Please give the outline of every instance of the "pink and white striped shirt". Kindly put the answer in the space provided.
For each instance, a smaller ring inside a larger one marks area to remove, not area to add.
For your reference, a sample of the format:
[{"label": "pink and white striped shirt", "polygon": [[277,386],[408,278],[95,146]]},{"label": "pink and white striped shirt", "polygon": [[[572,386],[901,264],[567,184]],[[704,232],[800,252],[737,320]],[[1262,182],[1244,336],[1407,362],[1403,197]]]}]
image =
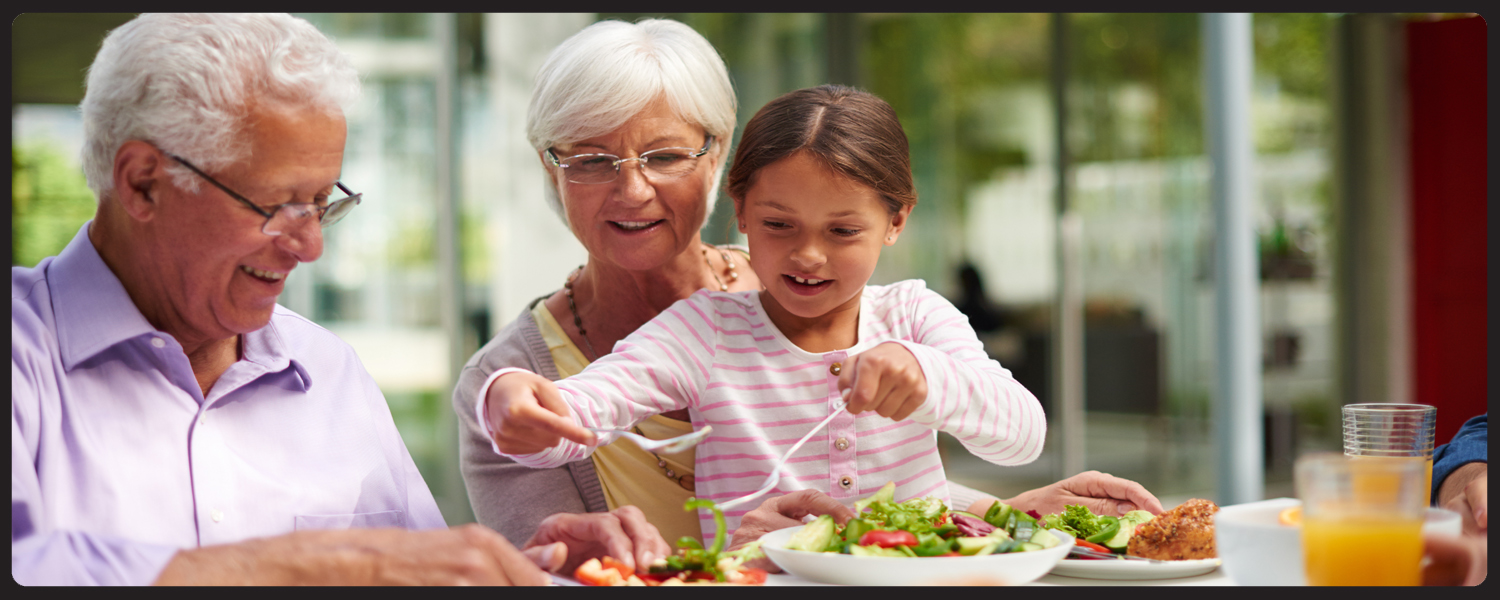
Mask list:
[{"label": "pink and white striped shirt", "polygon": [[[951,433],[973,454],[998,465],[1023,465],[1036,459],[1042,450],[1047,422],[1037,399],[986,353],[964,314],[918,279],[885,286],[867,286],[862,294],[857,345],[845,350],[812,354],[791,343],[766,316],[757,292],[699,292],[672,305],[578,375],[556,382],[576,421],[588,427],[627,428],[652,415],[688,407],[695,430],[711,424],[713,431],[697,448],[695,479],[698,497],[722,502],[753,492],[764,483],[770,465],[842,401],[834,366],[883,342],[899,342],[917,358],[926,379],[929,398],[908,419],[896,422],[870,411],[856,416],[845,411],[790,458],[777,487],[767,497],[804,489],[818,489],[847,504],[895,480],[897,500],[932,495],[948,500],[946,478],[938,453],[935,429]],[[558,446],[530,455],[506,455],[531,467],[553,467],[588,457],[591,448],[565,440]],[[756,502],[725,512],[730,533]],[[705,539],[712,537],[714,527],[709,511],[699,511]],[[494,379],[519,369],[497,370],[481,389],[486,391]],[[476,405],[480,422],[486,424],[483,392]]]}]

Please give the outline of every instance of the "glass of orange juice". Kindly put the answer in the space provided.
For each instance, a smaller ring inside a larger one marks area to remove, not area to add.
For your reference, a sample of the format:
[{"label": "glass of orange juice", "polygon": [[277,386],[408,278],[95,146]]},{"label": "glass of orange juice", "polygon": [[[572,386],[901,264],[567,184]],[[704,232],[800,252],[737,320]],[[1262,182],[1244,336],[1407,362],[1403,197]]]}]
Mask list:
[{"label": "glass of orange juice", "polygon": [[1319,453],[1301,457],[1295,466],[1298,495],[1303,499],[1302,537],[1307,583],[1316,586],[1420,586],[1423,545],[1421,534],[1428,496],[1424,483],[1425,469],[1422,463],[1408,460],[1366,460],[1333,453]]},{"label": "glass of orange juice", "polygon": [[1435,407],[1427,405],[1390,403],[1347,404],[1342,408],[1343,421],[1344,455],[1369,459],[1393,459],[1419,462],[1425,465],[1425,481],[1430,491],[1435,429]]}]

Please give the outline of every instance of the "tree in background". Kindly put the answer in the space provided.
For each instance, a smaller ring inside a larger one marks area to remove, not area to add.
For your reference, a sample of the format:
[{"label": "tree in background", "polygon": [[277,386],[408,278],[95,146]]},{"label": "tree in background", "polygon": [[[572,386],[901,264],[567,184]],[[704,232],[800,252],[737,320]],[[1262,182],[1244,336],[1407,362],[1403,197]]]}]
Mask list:
[{"label": "tree in background", "polygon": [[74,236],[81,225],[93,216],[97,204],[75,160],[71,160],[54,144],[43,140],[13,144],[12,211],[12,265],[32,267],[45,257],[59,253]]}]

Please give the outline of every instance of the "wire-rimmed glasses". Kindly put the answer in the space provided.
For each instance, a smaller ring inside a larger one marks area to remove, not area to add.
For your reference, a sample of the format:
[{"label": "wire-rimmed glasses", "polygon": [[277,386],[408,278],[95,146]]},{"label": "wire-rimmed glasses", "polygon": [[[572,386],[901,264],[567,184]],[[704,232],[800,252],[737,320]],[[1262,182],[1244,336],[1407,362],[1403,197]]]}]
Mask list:
[{"label": "wire-rimmed glasses", "polygon": [[310,217],[316,216],[321,228],[326,228],[339,221],[361,202],[362,193],[353,193],[339,181],[334,185],[348,196],[320,206],[315,203],[284,203],[268,211],[219,182],[186,160],[173,154],[164,152],[165,155],[180,163],[208,182],[235,199],[243,203],[267,219],[261,230],[267,235],[276,236],[296,229]]},{"label": "wire-rimmed glasses", "polygon": [[709,135],[701,149],[675,147],[658,149],[645,152],[634,158],[621,158],[615,155],[602,153],[582,154],[559,158],[552,147],[545,150],[545,156],[551,164],[563,169],[567,181],[582,184],[600,184],[612,182],[618,177],[622,163],[638,161],[646,173],[657,179],[670,179],[682,177],[694,171],[699,158],[706,154],[714,141],[714,136]]}]

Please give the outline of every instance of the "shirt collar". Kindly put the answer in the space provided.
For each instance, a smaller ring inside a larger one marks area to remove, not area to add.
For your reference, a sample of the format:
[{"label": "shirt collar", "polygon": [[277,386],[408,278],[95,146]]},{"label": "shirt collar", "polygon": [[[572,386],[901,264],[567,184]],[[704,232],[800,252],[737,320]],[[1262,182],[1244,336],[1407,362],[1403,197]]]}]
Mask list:
[{"label": "shirt collar", "polygon": [[56,323],[58,342],[64,368],[69,369],[112,346],[133,338],[158,332],[134,304],[118,278],[103,261],[88,236],[91,220],[82,226],[76,235],[49,266],[46,276]]},{"label": "shirt collar", "polygon": [[272,318],[266,326],[243,336],[242,361],[253,363],[263,368],[267,372],[280,372],[292,368],[300,381],[301,391],[306,391],[311,385],[310,375],[302,362],[292,357],[278,324],[278,319],[295,318],[288,310],[278,304],[274,309]]},{"label": "shirt collar", "polygon": [[[137,337],[156,334],[167,335],[153,327],[132,301],[119,279],[102,259],[88,236],[92,220],[84,225],[48,268],[47,277],[56,324],[59,347],[65,370],[69,369],[111,347]],[[271,322],[267,326],[243,336],[243,360],[256,364],[268,372],[278,372],[290,367],[295,369],[304,390],[310,386],[310,377],[304,366],[292,358],[284,339],[277,329],[275,315],[286,310],[278,306]]]}]

